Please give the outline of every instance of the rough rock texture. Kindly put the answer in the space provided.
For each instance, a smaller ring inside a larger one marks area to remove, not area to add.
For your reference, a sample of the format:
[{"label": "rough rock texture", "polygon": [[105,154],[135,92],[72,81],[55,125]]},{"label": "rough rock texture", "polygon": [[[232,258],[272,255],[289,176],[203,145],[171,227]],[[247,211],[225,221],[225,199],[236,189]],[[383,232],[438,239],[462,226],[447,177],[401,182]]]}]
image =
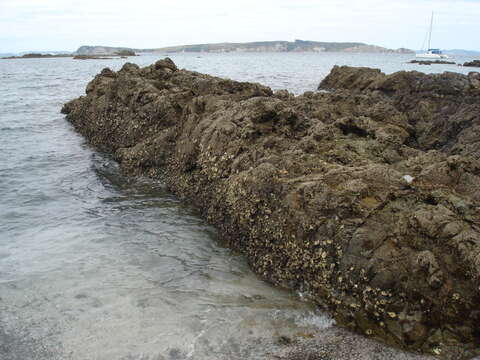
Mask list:
[{"label": "rough rock texture", "polygon": [[462,65],[464,66],[471,67],[480,67],[480,60],[474,60],[470,62],[466,62]]},{"label": "rough rock texture", "polygon": [[480,74],[472,73],[468,76],[451,73],[428,75],[416,72],[401,72],[387,76],[378,70],[363,68],[335,67],[319,87],[335,91],[317,93],[309,92],[296,98],[285,90],[274,93],[268,88],[257,84],[235,82],[175,68],[175,64],[168,58],[144,68],[128,63],[117,73],[105,68],[87,87],[86,95],[66,104],[62,110],[78,131],[97,147],[114,155],[126,173],[161,177],[172,191],[196,205],[208,221],[217,226],[231,245],[245,254],[254,270],[270,282],[309,293],[314,300],[332,311],[338,323],[396,346],[435,354],[448,359],[470,358],[480,350]]}]

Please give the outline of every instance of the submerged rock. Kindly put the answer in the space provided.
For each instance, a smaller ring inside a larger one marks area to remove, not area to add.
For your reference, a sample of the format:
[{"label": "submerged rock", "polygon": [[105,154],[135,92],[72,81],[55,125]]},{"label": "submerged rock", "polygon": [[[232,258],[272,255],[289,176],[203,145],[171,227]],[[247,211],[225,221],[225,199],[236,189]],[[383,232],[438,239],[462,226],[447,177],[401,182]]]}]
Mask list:
[{"label": "submerged rock", "polygon": [[387,76],[378,70],[363,68],[335,67],[319,87],[333,91],[318,93],[309,92],[297,97],[257,84],[237,82],[179,69],[167,58],[145,68],[126,63],[118,73],[105,68],[87,87],[86,95],[67,103],[62,110],[76,129],[101,150],[111,152],[127,174],[143,174],[161,178],[173,192],[197,206],[208,221],[217,226],[233,247],[243,252],[256,272],[272,283],[309,293],[318,304],[328,308],[340,324],[393,345],[450,358],[469,358],[480,351],[480,82],[477,74],[463,75],[451,73],[428,75],[416,72],[401,72]]}]

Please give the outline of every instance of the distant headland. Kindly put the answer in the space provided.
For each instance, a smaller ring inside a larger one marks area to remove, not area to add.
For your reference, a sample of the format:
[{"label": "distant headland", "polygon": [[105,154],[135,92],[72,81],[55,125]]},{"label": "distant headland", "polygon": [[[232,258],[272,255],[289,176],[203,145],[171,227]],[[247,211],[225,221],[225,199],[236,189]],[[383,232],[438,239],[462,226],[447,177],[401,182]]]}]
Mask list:
[{"label": "distant headland", "polygon": [[25,53],[25,54],[3,57],[3,59],[27,59],[50,58],[61,58],[68,57],[72,58],[76,60],[99,59],[112,59],[112,57],[107,57],[110,56],[124,58],[132,56],[137,56],[134,51],[125,49],[114,51],[110,51],[107,53],[92,53],[84,54],[75,52],[73,53],[62,52],[60,53]]},{"label": "distant headland", "polygon": [[[14,54],[10,53],[0,54],[0,58],[9,59],[72,57],[78,59],[100,59],[113,56],[130,56],[146,54],[201,53],[222,53],[285,52],[319,52],[364,53],[393,54],[415,54],[414,50],[405,48],[391,49],[376,45],[368,44],[360,42],[326,42],[302,40],[298,40],[292,41],[263,41],[239,43],[212,43],[174,46],[154,48],[139,48],[117,47],[98,45],[85,45],[81,46],[75,51],[58,51],[26,52]],[[480,51],[457,49],[443,50],[444,53],[455,56],[475,56],[480,55]]]},{"label": "distant headland", "polygon": [[340,52],[363,53],[414,53],[413,50],[403,48],[397,49],[391,49],[359,42],[322,42],[314,41],[296,40],[292,42],[288,41],[265,41],[241,43],[221,43],[205,44],[183,45],[158,48],[144,49],[138,49],[119,47],[97,46],[81,46],[75,53],[81,55],[108,55],[120,51],[129,50],[138,53],[154,53],[158,52],[167,53],[190,52],[194,53],[203,52],[213,53],[236,52]]}]

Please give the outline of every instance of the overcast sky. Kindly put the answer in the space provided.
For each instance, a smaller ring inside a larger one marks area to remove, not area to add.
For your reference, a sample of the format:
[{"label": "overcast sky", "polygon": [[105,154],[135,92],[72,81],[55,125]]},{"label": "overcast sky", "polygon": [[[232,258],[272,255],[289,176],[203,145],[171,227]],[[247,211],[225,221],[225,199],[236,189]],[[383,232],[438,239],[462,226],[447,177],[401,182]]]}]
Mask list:
[{"label": "overcast sky", "polygon": [[274,0],[86,0],[0,0],[0,52],[14,52],[36,50],[75,50],[81,45],[102,45],[147,48],[186,44],[221,42],[241,42],[267,40],[277,40],[358,41],[392,48],[405,47],[420,50],[427,30],[431,12],[435,10],[435,17],[432,46],[447,49],[457,48],[480,50],[480,0]]}]

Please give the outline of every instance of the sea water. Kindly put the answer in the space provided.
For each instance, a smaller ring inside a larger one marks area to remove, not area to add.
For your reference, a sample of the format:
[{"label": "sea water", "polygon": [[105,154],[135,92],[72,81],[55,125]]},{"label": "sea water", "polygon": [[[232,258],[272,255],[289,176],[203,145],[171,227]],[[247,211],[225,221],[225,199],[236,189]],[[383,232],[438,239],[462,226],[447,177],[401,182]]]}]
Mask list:
[{"label": "sea water", "polygon": [[[121,59],[80,61],[68,58],[0,60],[0,360],[93,359],[264,359],[279,349],[278,336],[318,335],[333,325],[333,319],[293,293],[272,287],[254,275],[243,257],[225,247],[214,229],[204,222],[190,206],[181,202],[164,188],[163,184],[144,178],[129,178],[121,175],[117,165],[107,155],[97,152],[78,135],[59,112],[64,103],[83,94],[86,85],[104,66],[117,70],[128,60],[143,66],[162,58],[162,54]],[[257,82],[279,89],[287,89],[296,94],[315,89],[334,64],[377,67],[388,73],[399,70],[468,72],[474,70],[450,65],[423,66],[407,64],[410,55],[334,54],[170,54],[179,67],[238,80]]]}]

